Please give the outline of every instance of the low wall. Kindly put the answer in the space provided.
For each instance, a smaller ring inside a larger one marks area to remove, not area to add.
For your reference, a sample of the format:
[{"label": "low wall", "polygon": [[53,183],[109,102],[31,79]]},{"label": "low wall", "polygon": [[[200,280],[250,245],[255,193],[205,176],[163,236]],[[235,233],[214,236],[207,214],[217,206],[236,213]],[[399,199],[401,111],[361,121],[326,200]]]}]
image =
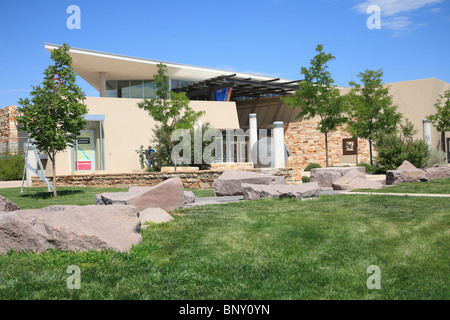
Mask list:
[{"label": "low wall", "polygon": [[[213,188],[214,180],[220,176],[224,171],[216,170],[206,170],[208,171],[188,172],[156,172],[144,173],[110,174],[103,174],[99,173],[56,176],[57,186],[69,186],[110,187],[146,186],[153,186],[169,178],[178,177],[182,179],[185,188],[200,189],[209,189]],[[249,171],[280,176],[285,176],[287,184],[297,184],[301,183],[302,169],[298,168],[269,169],[261,169],[245,170]],[[37,177],[32,177],[32,187],[42,187],[46,185]]]}]

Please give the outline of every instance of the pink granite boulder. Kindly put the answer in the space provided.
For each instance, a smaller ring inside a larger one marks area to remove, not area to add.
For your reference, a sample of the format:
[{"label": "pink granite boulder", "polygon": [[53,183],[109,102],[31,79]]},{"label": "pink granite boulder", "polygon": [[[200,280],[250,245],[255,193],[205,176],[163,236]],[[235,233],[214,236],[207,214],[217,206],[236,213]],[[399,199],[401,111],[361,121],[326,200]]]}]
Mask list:
[{"label": "pink granite boulder", "polygon": [[301,200],[311,198],[319,197],[321,189],[318,184],[313,182],[314,183],[307,183],[295,185],[263,185],[249,184],[243,183],[242,188],[245,201],[246,200],[254,200],[262,198],[295,198]]},{"label": "pink granite boulder", "polygon": [[5,254],[11,249],[18,251],[32,251],[38,253],[51,249],[66,251],[83,251],[108,249],[120,252],[127,252],[135,245],[139,244],[142,240],[140,233],[140,221],[138,217],[138,209],[132,206],[128,206],[120,205],[102,206],[51,206],[43,209],[23,210],[0,214],[0,254]]},{"label": "pink granite boulder", "polygon": [[96,205],[100,205],[123,204],[135,206],[140,210],[144,210],[148,208],[159,208],[170,211],[180,207],[183,207],[185,203],[184,190],[182,180],[179,178],[171,178],[155,186],[151,187],[130,187],[128,192],[113,192],[96,195]]},{"label": "pink granite boulder", "polygon": [[214,192],[215,196],[230,196],[243,195],[242,184],[245,183],[249,184],[272,185],[285,185],[285,178],[282,176],[276,176],[263,174],[254,172],[240,171],[231,170],[227,170],[214,181]]}]

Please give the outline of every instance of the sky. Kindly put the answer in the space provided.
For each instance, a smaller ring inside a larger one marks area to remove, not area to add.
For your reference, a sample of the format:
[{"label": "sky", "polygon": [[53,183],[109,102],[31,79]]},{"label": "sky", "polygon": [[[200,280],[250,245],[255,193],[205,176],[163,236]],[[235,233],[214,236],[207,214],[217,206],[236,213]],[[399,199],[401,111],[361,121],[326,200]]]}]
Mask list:
[{"label": "sky", "polygon": [[[28,98],[31,87],[43,82],[43,71],[52,63],[49,52],[44,48],[44,43],[59,44],[66,43],[73,47],[150,59],[298,80],[303,79],[300,68],[309,66],[318,44],[323,44],[325,52],[337,58],[329,63],[329,71],[338,86],[348,86],[349,81],[358,81],[357,74],[368,69],[384,69],[384,83],[429,78],[436,78],[450,83],[450,0],[230,0],[226,1],[198,0],[168,0],[162,1],[144,0],[110,1],[102,0],[16,0],[2,2],[0,9],[0,108],[10,105],[18,105],[19,98]],[[80,8],[80,29],[69,29],[67,22],[73,22],[73,11],[66,10],[73,4]],[[79,76],[77,82],[88,96],[99,96],[98,92]]]}]

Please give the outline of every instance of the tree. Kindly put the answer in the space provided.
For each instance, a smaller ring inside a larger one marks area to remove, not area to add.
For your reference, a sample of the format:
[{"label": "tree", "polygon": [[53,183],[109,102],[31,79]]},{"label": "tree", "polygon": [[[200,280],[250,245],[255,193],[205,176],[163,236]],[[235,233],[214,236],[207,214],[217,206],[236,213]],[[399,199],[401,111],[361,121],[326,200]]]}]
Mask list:
[{"label": "tree", "polygon": [[[157,98],[151,99],[145,99],[137,104],[138,107],[148,112],[151,117],[161,125],[161,129],[168,134],[171,147],[174,148],[174,145],[172,137],[173,132],[177,129],[192,129],[195,123],[205,112],[195,112],[189,105],[190,100],[189,99],[184,92],[177,93],[170,91],[169,78],[166,74],[167,72],[167,67],[163,64],[158,64],[158,73],[154,77]],[[177,162],[175,158],[174,164],[176,172],[177,166]]]},{"label": "tree", "polygon": [[372,70],[367,70],[358,74],[362,85],[352,81],[349,83],[352,88],[345,98],[348,105],[349,120],[348,127],[349,132],[355,137],[369,140],[370,164],[373,165],[372,144],[383,134],[388,134],[395,133],[402,116],[397,110],[397,106],[393,105],[392,97],[389,94],[389,88],[383,86],[382,81],[383,73],[382,69],[376,71]]},{"label": "tree", "polygon": [[445,151],[445,131],[450,131],[450,90],[446,90],[443,95],[440,95],[435,105],[434,105],[437,111],[435,115],[430,115],[427,117],[433,124],[440,133],[441,131],[442,139],[441,137],[442,145],[442,150]]},{"label": "tree", "polygon": [[86,121],[83,116],[88,112],[87,108],[81,101],[85,99],[85,94],[80,87],[76,85],[76,74],[71,67],[72,59],[68,53],[70,48],[67,44],[63,44],[60,48],[53,50],[51,54],[51,59],[55,62],[44,71],[44,81],[36,87],[32,86],[31,99],[20,99],[18,103],[21,105],[21,115],[17,117],[17,122],[23,126],[24,130],[28,131],[36,146],[40,151],[47,154],[52,163],[53,179],[53,191],[54,199],[57,199],[56,182],[56,165],[55,161],[57,153],[64,151],[69,147],[73,147],[76,139],[80,132],[86,125]]},{"label": "tree", "polygon": [[301,72],[304,76],[304,80],[300,82],[299,87],[294,96],[282,98],[283,100],[290,108],[300,108],[301,110],[296,119],[303,117],[307,119],[313,118],[319,115],[320,119],[317,129],[325,134],[326,166],[329,167],[328,146],[328,133],[336,130],[338,126],[346,122],[346,118],[344,115],[344,105],[339,90],[335,85],[328,68],[327,63],[336,58],[331,54],[327,54],[323,52],[323,45],[318,45],[316,48],[317,55],[310,61],[311,65],[308,69],[304,67],[301,68]]}]

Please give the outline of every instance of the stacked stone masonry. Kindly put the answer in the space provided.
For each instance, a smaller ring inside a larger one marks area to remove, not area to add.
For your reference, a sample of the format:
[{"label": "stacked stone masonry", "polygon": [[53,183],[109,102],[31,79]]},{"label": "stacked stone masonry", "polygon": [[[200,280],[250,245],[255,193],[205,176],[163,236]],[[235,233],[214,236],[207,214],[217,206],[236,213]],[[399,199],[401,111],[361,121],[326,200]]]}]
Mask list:
[{"label": "stacked stone masonry", "polygon": [[14,119],[16,108],[15,106],[8,106],[0,109],[0,153],[4,153],[8,149],[10,150],[13,146],[17,147],[18,141],[18,134]]},{"label": "stacked stone masonry", "polygon": [[[304,120],[300,122],[293,122],[285,124],[285,142],[291,153],[288,162],[288,167],[297,167],[304,168],[311,163],[316,163],[324,167],[326,164],[325,139],[324,134],[317,130],[317,121],[309,120]],[[343,146],[342,148],[343,139],[351,138],[350,134],[344,130],[340,129],[328,134],[329,158],[329,164],[332,165],[340,164],[343,153]],[[368,141],[360,139],[358,139],[358,163],[365,162],[369,162],[369,150]]]},{"label": "stacked stone masonry", "polygon": [[[201,189],[213,189],[214,180],[220,176],[224,171],[214,170],[207,170],[205,171],[192,172],[148,173],[114,174],[97,174],[95,173],[82,175],[80,174],[73,175],[57,176],[57,186],[72,186],[107,187],[111,186],[116,187],[143,186],[153,186],[167,179],[177,177],[182,179],[184,188]],[[261,169],[245,170],[280,176],[284,176],[287,184],[297,184],[301,183],[302,168],[285,168],[283,169]],[[32,182],[33,187],[42,187],[46,185],[37,177],[33,177]]]}]

